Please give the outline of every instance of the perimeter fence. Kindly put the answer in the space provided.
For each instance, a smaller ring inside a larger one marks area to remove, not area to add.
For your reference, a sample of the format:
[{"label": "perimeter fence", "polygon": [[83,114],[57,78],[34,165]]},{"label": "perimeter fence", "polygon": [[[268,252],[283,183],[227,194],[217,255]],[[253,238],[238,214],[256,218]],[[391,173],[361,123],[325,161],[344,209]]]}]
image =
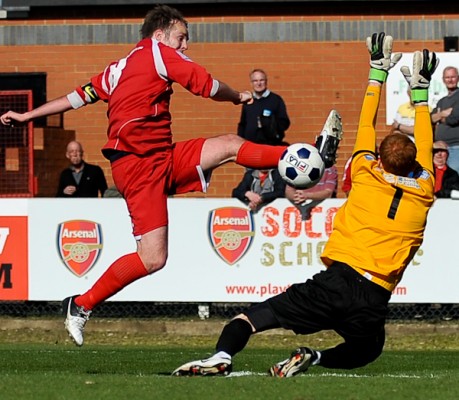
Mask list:
[{"label": "perimeter fence", "polygon": [[[104,318],[197,318],[201,319],[220,318],[230,319],[248,307],[250,303],[183,303],[141,302],[105,302],[97,307],[93,312],[93,316]],[[459,306],[455,304],[390,304],[388,319],[396,321],[410,320],[447,321],[459,319]],[[21,317],[50,317],[62,315],[61,302],[29,301],[0,301],[0,316]]]}]

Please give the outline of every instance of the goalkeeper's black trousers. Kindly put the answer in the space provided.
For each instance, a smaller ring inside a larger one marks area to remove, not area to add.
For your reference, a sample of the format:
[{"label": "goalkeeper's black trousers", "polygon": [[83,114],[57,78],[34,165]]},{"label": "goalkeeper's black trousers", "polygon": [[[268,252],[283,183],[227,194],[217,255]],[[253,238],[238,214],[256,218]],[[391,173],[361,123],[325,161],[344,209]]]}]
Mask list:
[{"label": "goalkeeper's black trousers", "polygon": [[293,331],[298,334],[309,334],[325,330],[334,330],[344,338],[344,342],[331,349],[319,350],[321,354],[320,365],[327,368],[351,369],[363,366],[377,359],[383,350],[385,338],[385,321],[388,311],[388,304],[391,293],[378,285],[371,282],[347,265],[335,262],[331,267],[303,283],[293,285],[285,292],[253,306],[243,312],[248,318],[252,326],[247,321],[237,318],[231,321],[223,330],[217,344],[217,351],[224,351],[233,356],[244,348],[253,332],[252,327],[258,332],[282,327]]}]

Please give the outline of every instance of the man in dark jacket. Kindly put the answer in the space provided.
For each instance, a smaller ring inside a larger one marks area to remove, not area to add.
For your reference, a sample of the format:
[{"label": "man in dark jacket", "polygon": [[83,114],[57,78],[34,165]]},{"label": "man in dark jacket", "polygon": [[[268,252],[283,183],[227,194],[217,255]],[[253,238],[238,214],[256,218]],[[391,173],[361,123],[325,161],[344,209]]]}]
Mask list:
[{"label": "man in dark jacket", "polygon": [[459,190],[459,174],[447,164],[449,153],[447,142],[442,141],[435,141],[433,145],[433,158],[435,177],[435,188],[434,190],[436,198],[451,198],[451,190]]},{"label": "man in dark jacket", "polygon": [[250,74],[250,79],[253,90],[253,102],[242,105],[241,116],[238,126],[238,136],[250,141],[257,143],[276,145],[282,144],[285,135],[285,131],[290,127],[290,121],[287,112],[284,100],[277,94],[270,91],[267,84],[268,79],[266,73],[260,69],[254,69]]},{"label": "man in dark jacket", "polygon": [[58,189],[56,197],[95,197],[102,196],[107,188],[107,183],[103,171],[99,166],[86,163],[83,159],[83,149],[81,144],[76,141],[72,141],[67,144],[66,156],[70,163],[69,167],[62,171],[59,181]]},{"label": "man in dark jacket", "polygon": [[268,170],[250,170],[246,171],[240,183],[232,190],[232,197],[236,198],[248,205],[248,206],[252,212],[256,212],[263,206],[275,200],[275,199],[284,197],[286,183],[281,177],[277,169],[272,169]]}]

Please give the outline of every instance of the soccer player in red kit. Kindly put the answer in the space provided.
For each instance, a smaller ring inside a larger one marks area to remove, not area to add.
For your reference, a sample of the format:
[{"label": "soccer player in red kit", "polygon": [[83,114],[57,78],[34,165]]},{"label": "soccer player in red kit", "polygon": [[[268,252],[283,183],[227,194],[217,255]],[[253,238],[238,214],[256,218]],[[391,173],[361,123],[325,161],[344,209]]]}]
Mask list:
[{"label": "soccer player in red kit", "polygon": [[[93,308],[139,278],[157,272],[165,266],[168,254],[168,223],[167,200],[168,195],[207,190],[212,170],[222,164],[232,161],[248,168],[259,169],[275,168],[286,146],[259,145],[246,141],[234,134],[194,139],[176,143],[172,141],[170,105],[173,82],[177,83],[195,95],[214,100],[230,102],[236,105],[251,101],[252,95],[249,91],[239,92],[213,77],[202,67],[183,55],[188,48],[188,23],[179,11],[166,5],[160,5],[147,13],[141,29],[142,39],[127,56],[108,65],[104,71],[71,93],[51,101],[31,111],[21,114],[9,111],[0,117],[1,122],[6,125],[26,122],[33,119],[74,109],[102,100],[108,104],[108,140],[102,150],[105,157],[110,160],[115,185],[126,201],[132,221],[134,236],[137,242],[137,251],[123,256],[114,262],[86,293],[69,297],[63,301],[63,309],[66,316],[65,326],[70,336],[78,346],[82,346],[84,328]],[[333,162],[341,135],[341,131],[331,134],[323,133],[318,138],[321,154],[326,162]]]}]

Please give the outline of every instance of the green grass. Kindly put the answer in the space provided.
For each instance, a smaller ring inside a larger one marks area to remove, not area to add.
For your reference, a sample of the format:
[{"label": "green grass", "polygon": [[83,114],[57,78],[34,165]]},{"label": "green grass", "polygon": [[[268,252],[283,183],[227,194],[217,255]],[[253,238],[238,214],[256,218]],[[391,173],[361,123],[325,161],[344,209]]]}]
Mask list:
[{"label": "green grass", "polygon": [[94,318],[87,326],[84,348],[77,348],[71,343],[63,328],[62,319],[29,318],[25,319],[3,318],[0,322],[0,400],[125,400],[162,399],[169,400],[324,400],[419,399],[458,400],[459,394],[459,327],[456,323],[440,324],[414,323],[388,324],[385,351],[379,359],[366,367],[349,371],[313,367],[305,374],[287,379],[277,379],[267,376],[266,372],[273,363],[285,359],[296,346],[305,345],[320,349],[335,345],[341,339],[331,331],[307,336],[296,336],[285,331],[259,334],[252,337],[246,349],[234,357],[234,372],[228,377],[173,377],[169,374],[181,364],[210,355],[225,321],[153,320],[126,319],[112,320]]},{"label": "green grass", "polygon": [[[228,377],[172,377],[169,373],[182,363],[205,356],[212,351],[212,347],[180,346],[176,344],[171,347],[163,346],[122,345],[118,346],[99,344],[77,348],[69,343],[48,344],[2,343],[0,347],[0,398],[4,400],[32,399],[36,400],[71,399],[81,400],[148,399],[229,399],[233,400],[304,399],[428,399],[457,400],[459,391],[459,351],[447,350],[385,351],[377,361],[366,367],[350,371],[340,370],[329,370],[319,367],[311,368],[308,373],[289,379],[277,379],[266,376],[265,372],[272,363],[285,358],[291,349],[268,348],[250,345],[234,358],[234,373]],[[273,342],[279,340],[277,335],[270,338]]]}]

